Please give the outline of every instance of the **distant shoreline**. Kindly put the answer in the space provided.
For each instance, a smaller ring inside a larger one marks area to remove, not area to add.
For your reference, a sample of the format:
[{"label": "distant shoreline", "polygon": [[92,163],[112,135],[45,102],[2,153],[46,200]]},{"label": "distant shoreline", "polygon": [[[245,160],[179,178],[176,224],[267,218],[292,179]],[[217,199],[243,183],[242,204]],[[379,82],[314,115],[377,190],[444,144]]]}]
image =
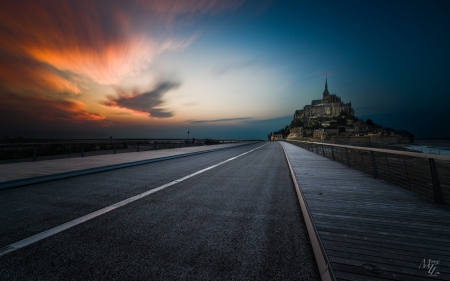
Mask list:
[{"label": "distant shoreline", "polygon": [[450,156],[450,139],[439,139],[435,138],[437,139],[416,139],[414,144],[399,144],[394,146],[396,146],[404,148],[409,150],[413,152],[420,152],[430,154],[446,155]]}]

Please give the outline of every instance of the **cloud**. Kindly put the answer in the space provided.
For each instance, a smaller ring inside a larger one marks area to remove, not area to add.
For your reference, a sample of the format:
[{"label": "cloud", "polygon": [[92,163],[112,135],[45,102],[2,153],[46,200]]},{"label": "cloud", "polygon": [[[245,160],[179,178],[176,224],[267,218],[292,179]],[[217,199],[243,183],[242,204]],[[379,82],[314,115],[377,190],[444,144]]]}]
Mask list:
[{"label": "cloud", "polygon": [[16,58],[16,61],[28,61],[50,66],[58,70],[82,75],[97,83],[104,84],[117,84],[123,77],[138,72],[146,67],[152,60],[154,56],[166,50],[182,49],[191,43],[191,39],[159,38],[151,38],[138,28],[145,22],[144,18],[138,19],[132,19],[132,15],[120,11],[130,11],[130,7],[122,7],[115,2],[108,3],[106,8],[102,1],[58,1],[58,6],[52,1],[10,1],[0,6],[0,25],[4,27],[0,33],[0,51],[8,54],[9,59]]},{"label": "cloud", "polygon": [[228,64],[217,65],[212,68],[212,73],[217,76],[221,76],[231,71],[241,70],[244,69],[249,68],[258,64],[260,62],[256,59],[250,59],[252,60],[248,60],[239,62],[228,63]]},{"label": "cloud", "polygon": [[166,81],[159,84],[155,89],[148,92],[140,93],[135,93],[128,95],[122,92],[119,92],[119,97],[116,98],[112,97],[107,97],[107,100],[104,104],[111,107],[123,108],[131,110],[138,114],[143,114],[148,115],[152,117],[159,118],[167,118],[173,116],[172,112],[165,110],[161,107],[164,102],[162,98],[165,94],[171,90],[178,88],[181,84],[178,82]]},{"label": "cloud", "polygon": [[137,2],[141,4],[149,10],[155,12],[159,14],[163,14],[167,16],[191,15],[218,14],[227,11],[231,11],[235,10],[244,3],[244,0],[229,0],[225,1],[221,0],[137,0]]},{"label": "cloud", "polygon": [[[190,33],[177,32],[176,27],[182,27],[186,19],[236,10],[244,0],[221,1],[217,0],[162,0],[144,1],[98,0],[84,1],[62,0],[17,0],[15,1],[0,1],[0,107],[2,111],[2,120],[7,120],[11,124],[27,124],[26,120],[35,121],[42,125],[43,119],[52,124],[59,121],[62,126],[69,125],[91,123],[107,125],[114,123],[105,119],[104,115],[87,111],[88,106],[79,100],[92,100],[87,94],[96,94],[97,89],[106,89],[93,84],[112,85],[116,87],[127,77],[140,75],[149,69],[154,58],[164,52],[182,50],[191,45],[199,35],[198,30],[190,29]],[[146,93],[122,94],[108,100],[108,105],[132,110],[131,114],[138,113],[158,118],[167,118],[173,115],[171,111],[163,108],[163,97],[166,92],[179,86],[179,83],[169,82],[162,83],[155,89]]]},{"label": "cloud", "polygon": [[0,110],[2,113],[2,118],[1,122],[6,122],[12,124],[22,124],[27,122],[27,120],[33,120],[34,123],[38,120],[45,122],[55,122],[67,125],[105,120],[105,116],[101,114],[89,112],[85,110],[86,105],[82,102],[70,100],[61,100],[49,99],[38,94],[31,96],[24,96],[9,92],[3,94],[0,103]]},{"label": "cloud", "polygon": [[0,57],[0,84],[8,85],[11,90],[38,90],[56,92],[62,92],[75,94],[79,94],[80,90],[76,83],[60,75],[50,67],[44,64],[24,61],[11,61]]},{"label": "cloud", "polygon": [[[167,50],[179,50],[188,47],[198,35],[194,33],[183,38],[174,37],[171,31],[173,18],[183,14],[196,15],[212,14],[237,8],[243,1],[237,0],[231,1],[205,0],[197,1],[193,0],[135,1],[78,1],[60,0],[57,5],[51,0],[31,1],[19,0],[17,1],[1,1],[0,9],[0,56],[6,56],[15,63],[23,61],[46,65],[58,70],[83,75],[100,84],[118,84],[123,77],[134,75],[147,68],[155,56]],[[54,76],[48,78],[75,92],[77,86],[71,85],[61,77],[59,82]],[[15,77],[22,72],[17,69],[12,69],[16,75],[9,73],[8,77],[17,85]],[[1,72],[8,71],[7,67],[0,63]],[[43,68],[37,67],[35,73]]]},{"label": "cloud", "polygon": [[194,124],[205,123],[214,123],[223,122],[240,121],[247,121],[253,119],[249,117],[241,117],[239,118],[227,118],[223,119],[205,120],[187,120],[186,122]]}]

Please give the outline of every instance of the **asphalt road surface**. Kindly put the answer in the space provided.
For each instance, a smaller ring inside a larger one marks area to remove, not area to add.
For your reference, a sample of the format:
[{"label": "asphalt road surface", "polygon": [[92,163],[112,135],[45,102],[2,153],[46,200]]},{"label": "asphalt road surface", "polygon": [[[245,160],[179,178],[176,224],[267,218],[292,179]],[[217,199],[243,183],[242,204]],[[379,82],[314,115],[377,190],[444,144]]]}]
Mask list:
[{"label": "asphalt road surface", "polygon": [[0,248],[42,232],[134,196],[170,183],[170,186],[25,247],[0,256],[0,280],[320,280],[314,257],[283,151],[280,144],[263,142],[225,150],[105,172],[0,191]]}]

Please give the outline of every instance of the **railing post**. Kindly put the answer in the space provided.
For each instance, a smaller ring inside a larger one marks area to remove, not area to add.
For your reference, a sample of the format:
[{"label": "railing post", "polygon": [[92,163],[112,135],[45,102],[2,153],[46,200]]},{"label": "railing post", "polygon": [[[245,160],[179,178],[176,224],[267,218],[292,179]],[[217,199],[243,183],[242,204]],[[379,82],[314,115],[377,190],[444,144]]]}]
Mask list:
[{"label": "railing post", "polygon": [[404,164],[407,178],[409,189],[410,191],[411,189],[411,188],[409,176],[406,163],[406,161],[404,158]]},{"label": "railing post", "polygon": [[346,147],[345,149],[347,161],[347,164],[350,168],[351,166],[349,155],[348,150]]},{"label": "railing post", "polygon": [[378,177],[378,175],[376,163],[374,153],[375,152],[371,151],[371,157],[372,163],[373,175],[374,177]]},{"label": "railing post", "polygon": [[83,143],[82,148],[81,157],[84,157],[84,150],[85,146]]},{"label": "railing post", "polygon": [[364,158],[362,153],[360,153],[360,156],[363,168],[363,172],[365,172],[365,165]]},{"label": "railing post", "polygon": [[33,151],[33,161],[36,161],[37,148],[35,144]]},{"label": "railing post", "polygon": [[335,160],[335,157],[333,147],[331,146],[332,160]]},{"label": "railing post", "polygon": [[114,143],[114,154],[116,154],[116,143]]},{"label": "railing post", "polygon": [[432,177],[434,194],[435,202],[440,203],[444,203],[444,199],[442,193],[439,179],[438,174],[436,167],[435,162],[433,158],[429,158],[429,160],[431,172]]},{"label": "railing post", "polygon": [[388,161],[387,155],[386,157],[386,162],[389,176],[389,180],[391,180],[391,175],[389,166]]},{"label": "railing post", "polygon": [[322,144],[321,148],[322,146],[322,153],[324,157],[325,155],[324,146]]},{"label": "railing post", "polygon": [[140,142],[138,142],[137,145],[137,152],[139,152]]},{"label": "railing post", "polygon": [[319,154],[318,147],[317,143],[316,145],[315,143],[316,153]]}]

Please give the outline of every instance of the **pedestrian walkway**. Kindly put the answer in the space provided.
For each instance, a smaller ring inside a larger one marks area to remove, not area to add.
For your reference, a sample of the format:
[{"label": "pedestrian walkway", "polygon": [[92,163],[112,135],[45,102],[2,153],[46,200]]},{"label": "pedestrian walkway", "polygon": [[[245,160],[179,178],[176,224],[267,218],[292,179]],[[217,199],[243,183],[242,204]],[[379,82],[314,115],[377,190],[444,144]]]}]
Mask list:
[{"label": "pedestrian walkway", "polygon": [[406,190],[383,181],[334,161],[285,142],[281,142],[286,154],[299,189],[297,192],[315,254],[323,280],[450,280],[450,208],[427,200]]},{"label": "pedestrian walkway", "polygon": [[25,162],[0,165],[0,189],[13,187],[69,177],[74,176],[126,167],[187,156],[214,151],[250,144],[255,142],[223,144],[205,146],[200,146],[181,148],[157,150],[103,155],[84,157],[58,159],[35,162]]}]

